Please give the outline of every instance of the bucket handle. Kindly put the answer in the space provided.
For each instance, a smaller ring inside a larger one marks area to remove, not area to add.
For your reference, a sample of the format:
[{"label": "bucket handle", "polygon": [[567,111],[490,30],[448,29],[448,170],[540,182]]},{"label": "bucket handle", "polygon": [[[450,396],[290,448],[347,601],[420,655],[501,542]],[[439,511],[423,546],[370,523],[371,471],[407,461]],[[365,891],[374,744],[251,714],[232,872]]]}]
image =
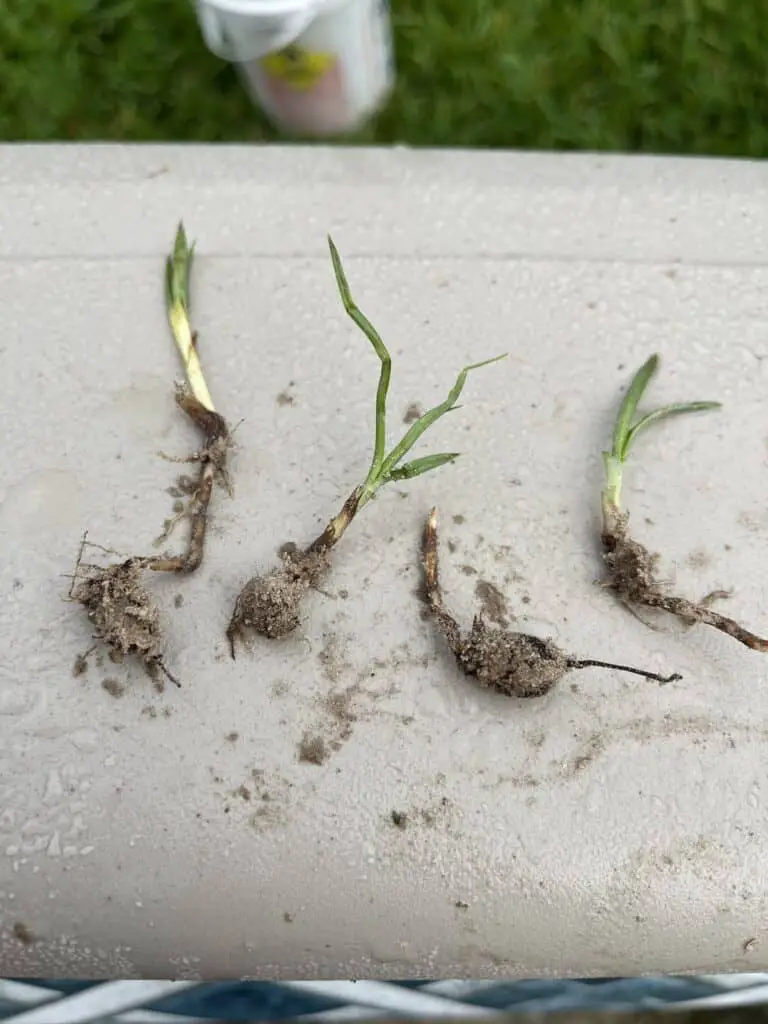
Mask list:
[{"label": "bucket handle", "polygon": [[314,5],[309,5],[304,9],[282,18],[280,24],[270,31],[260,32],[258,36],[259,42],[251,47],[247,56],[240,52],[226,32],[217,11],[202,0],[198,0],[197,7],[198,19],[206,45],[216,56],[231,63],[257,58],[281,49],[294,41],[305,29],[313,19],[315,14]]}]

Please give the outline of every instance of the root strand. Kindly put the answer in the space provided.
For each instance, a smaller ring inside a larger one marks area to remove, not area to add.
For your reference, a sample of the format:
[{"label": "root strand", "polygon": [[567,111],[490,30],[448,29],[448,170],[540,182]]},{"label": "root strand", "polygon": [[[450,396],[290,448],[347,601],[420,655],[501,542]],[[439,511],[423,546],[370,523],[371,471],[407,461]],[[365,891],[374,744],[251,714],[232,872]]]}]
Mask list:
[{"label": "root strand", "polygon": [[190,520],[190,531],[186,552],[176,557],[160,556],[149,561],[149,567],[156,571],[190,574],[200,566],[203,559],[209,507],[216,475],[221,475],[226,481],[226,460],[230,437],[226,422],[221,415],[204,407],[187,389],[179,388],[176,395],[176,402],[201,431],[205,440],[205,446],[196,459],[200,466],[196,489],[191,497],[185,514]]}]

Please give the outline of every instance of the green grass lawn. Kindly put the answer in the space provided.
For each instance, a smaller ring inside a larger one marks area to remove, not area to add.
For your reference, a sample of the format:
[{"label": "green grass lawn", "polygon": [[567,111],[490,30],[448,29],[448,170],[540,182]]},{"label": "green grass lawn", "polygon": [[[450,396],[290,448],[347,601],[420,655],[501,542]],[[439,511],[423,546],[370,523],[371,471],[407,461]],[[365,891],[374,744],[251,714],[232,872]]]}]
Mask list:
[{"label": "green grass lawn", "polygon": [[[395,95],[385,111],[352,141],[423,145],[613,150],[764,157],[768,155],[768,5],[757,0],[393,0],[398,80]],[[233,70],[205,51],[191,5],[184,0],[7,0],[0,10],[1,93],[0,136],[5,140],[259,140],[276,136],[250,104]]]}]

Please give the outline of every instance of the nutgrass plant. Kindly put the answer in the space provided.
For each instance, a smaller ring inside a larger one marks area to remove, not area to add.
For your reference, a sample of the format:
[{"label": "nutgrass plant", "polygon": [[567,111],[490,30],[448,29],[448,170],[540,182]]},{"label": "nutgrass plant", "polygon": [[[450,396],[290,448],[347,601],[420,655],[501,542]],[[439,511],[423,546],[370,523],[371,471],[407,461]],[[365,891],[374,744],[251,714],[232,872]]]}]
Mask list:
[{"label": "nutgrass plant", "polygon": [[323,531],[308,547],[301,549],[293,544],[283,545],[281,552],[282,565],[247,582],[238,596],[227,631],[231,655],[235,658],[235,640],[251,632],[274,640],[294,632],[299,625],[301,603],[310,587],[316,587],[330,568],[330,554],[360,511],[389,483],[406,481],[454,462],[460,456],[459,452],[438,452],[404,461],[422,436],[444,416],[455,409],[470,372],[504,358],[507,354],[463,367],[445,400],[421,415],[394,446],[387,451],[387,405],[392,369],[391,356],[381,336],[353,300],[341,259],[333,240],[329,236],[328,241],[335,279],[345,311],[370,342],[379,360],[380,369],[375,401],[375,430],[373,452],[369,469],[363,481],[352,490],[339,511],[328,523]]},{"label": "nutgrass plant", "polygon": [[622,664],[592,659],[578,659],[562,651],[553,640],[490,625],[478,614],[474,617],[470,631],[464,634],[457,621],[446,608],[439,579],[437,511],[434,507],[427,518],[422,537],[421,559],[424,578],[423,596],[430,614],[447,643],[461,671],[483,687],[511,697],[528,698],[544,696],[570,671],[594,667],[612,669],[636,675],[661,683],[669,683],[683,678],[677,673],[664,675]]},{"label": "nutgrass plant", "polygon": [[[172,251],[166,262],[166,305],[170,326],[184,366],[187,384],[176,388],[176,402],[203,434],[203,449],[188,457],[171,461],[198,462],[200,469],[186,508],[175,519],[167,522],[161,541],[167,537],[176,521],[184,516],[190,518],[190,533],[186,549],[181,555],[133,556],[105,566],[85,563],[82,558],[87,547],[115,554],[83,537],[68,596],[84,606],[94,631],[94,639],[106,646],[114,660],[135,656],[157,684],[161,686],[161,674],[176,684],[181,684],[166,666],[163,653],[165,636],[159,609],[143,581],[145,569],[189,574],[199,567],[203,558],[208,512],[215,476],[226,479],[226,461],[230,438],[226,420],[215,410],[204,376],[197,346],[197,335],[191,328],[189,315],[190,297],[189,280],[194,248],[188,244],[184,227],[179,223]],[[93,647],[77,661],[84,665]]]},{"label": "nutgrass plant", "polygon": [[203,371],[199,353],[197,332],[192,329],[190,319],[190,276],[195,246],[188,243],[183,223],[179,223],[172,251],[166,261],[166,304],[169,324],[184,367],[187,383],[176,387],[176,402],[202,434],[203,447],[188,457],[174,458],[161,453],[169,461],[195,463],[199,466],[198,479],[185,509],[166,524],[158,542],[166,540],[178,519],[189,518],[190,528],[186,551],[180,555],[156,557],[149,564],[153,570],[188,574],[195,571],[203,560],[209,508],[215,480],[219,479],[229,491],[230,485],[227,470],[227,456],[232,440],[226,420],[215,410]]},{"label": "nutgrass plant", "polygon": [[768,642],[749,631],[733,620],[711,609],[710,601],[730,596],[726,591],[714,591],[698,603],[669,593],[656,575],[659,556],[631,538],[629,531],[629,515],[622,507],[621,500],[624,469],[638,435],[660,420],[678,415],[720,409],[720,403],[715,401],[698,401],[665,405],[637,418],[637,408],[658,368],[659,356],[654,354],[637,371],[621,404],[615,421],[611,449],[603,452],[605,476],[602,494],[602,528],[601,537],[607,574],[605,585],[613,589],[619,599],[630,608],[645,607],[669,612],[688,625],[701,623],[720,630],[751,649],[762,652],[768,651]]}]

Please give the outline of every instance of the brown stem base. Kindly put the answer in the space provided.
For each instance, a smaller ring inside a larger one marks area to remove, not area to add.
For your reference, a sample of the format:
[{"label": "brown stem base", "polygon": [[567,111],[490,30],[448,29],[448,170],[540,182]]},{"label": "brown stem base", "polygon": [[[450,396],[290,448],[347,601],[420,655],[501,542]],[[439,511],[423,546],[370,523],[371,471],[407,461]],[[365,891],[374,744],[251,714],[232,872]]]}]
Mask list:
[{"label": "brown stem base", "polygon": [[312,555],[329,552],[341,538],[357,513],[360,503],[361,493],[360,488],[356,488],[346,500],[339,513],[327,525],[324,530],[305,550],[305,554]]},{"label": "brown stem base", "polygon": [[433,508],[425,522],[422,539],[423,597],[439,629],[455,656],[460,658],[463,647],[460,627],[445,607],[439,580],[439,566],[437,520],[437,511]]},{"label": "brown stem base", "polygon": [[176,557],[159,556],[149,561],[150,568],[157,571],[190,574],[199,567],[203,559],[209,507],[216,475],[226,480],[226,461],[231,439],[227,424],[221,415],[205,408],[186,388],[178,388],[176,395],[176,402],[203,434],[205,443],[203,449],[191,459],[200,465],[197,484],[185,514],[190,519],[190,530],[186,552]]},{"label": "brown stem base", "polygon": [[[614,511],[604,514],[603,528],[601,537],[608,574],[607,585],[613,589],[621,600],[629,606],[642,606],[667,612],[689,625],[699,623],[710,626],[726,634],[752,650],[763,653],[768,652],[768,641],[750,631],[734,620],[711,609],[705,601],[698,603],[667,593],[655,574],[659,557],[631,538],[628,531],[628,515]],[[715,591],[713,595],[720,596],[723,592]]]}]

